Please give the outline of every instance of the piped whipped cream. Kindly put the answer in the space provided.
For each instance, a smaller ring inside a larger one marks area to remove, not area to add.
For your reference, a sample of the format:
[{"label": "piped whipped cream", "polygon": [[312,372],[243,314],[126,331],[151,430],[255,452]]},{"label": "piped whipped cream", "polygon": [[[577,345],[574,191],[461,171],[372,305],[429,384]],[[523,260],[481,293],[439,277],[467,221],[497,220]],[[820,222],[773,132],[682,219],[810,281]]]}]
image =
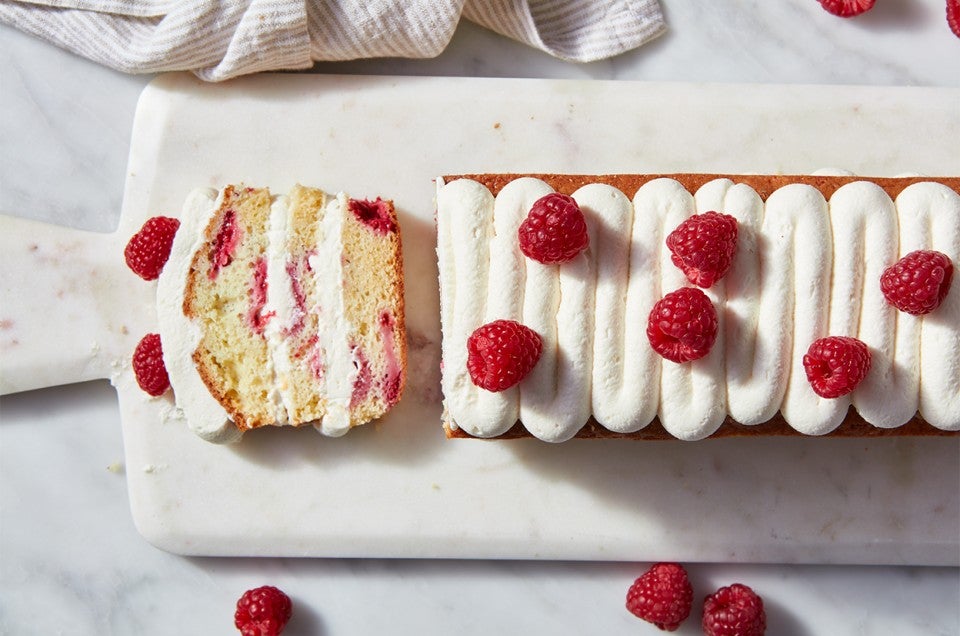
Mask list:
[{"label": "piped whipped cream", "polygon": [[[574,436],[591,415],[602,426],[619,433],[640,430],[657,416],[667,431],[679,439],[697,440],[712,434],[728,416],[747,426],[766,422],[779,411],[792,428],[809,435],[827,434],[842,422],[851,403],[870,424],[886,428],[900,426],[919,412],[933,427],[960,431],[960,294],[954,289],[937,311],[921,319],[890,308],[879,289],[880,273],[900,257],[915,249],[936,249],[960,264],[960,196],[940,183],[922,182],[906,187],[894,202],[878,185],[862,180],[838,188],[828,202],[816,188],[801,184],[784,185],[764,201],[751,187],[725,179],[710,181],[692,195],[673,179],[655,179],[643,185],[631,199],[611,186],[590,183],[573,194],[584,212],[591,238],[589,248],[571,262],[549,267],[523,258],[515,235],[532,202],[553,190],[539,179],[521,178],[505,186],[495,198],[479,183],[464,179],[437,184],[438,240],[444,361],[442,381],[448,418],[471,435],[493,438],[520,420],[535,437],[560,442]],[[665,247],[665,236],[688,216],[711,210],[731,214],[740,224],[738,252],[730,272],[706,292],[717,307],[720,333],[709,356],[682,366],[659,358],[644,335],[647,315],[661,295],[688,284]],[[475,388],[466,369],[466,340],[475,328],[496,318],[516,319],[539,332],[545,349],[535,370],[517,386],[498,394]],[[849,397],[822,399],[811,390],[801,360],[812,340],[829,335],[850,335],[862,340],[872,349],[873,367],[865,380]]]}]

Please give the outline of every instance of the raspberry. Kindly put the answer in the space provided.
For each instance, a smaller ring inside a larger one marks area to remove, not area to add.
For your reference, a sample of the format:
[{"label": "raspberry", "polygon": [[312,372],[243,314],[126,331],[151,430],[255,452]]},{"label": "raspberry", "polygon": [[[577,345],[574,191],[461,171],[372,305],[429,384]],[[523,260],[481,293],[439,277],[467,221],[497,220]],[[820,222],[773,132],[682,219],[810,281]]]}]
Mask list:
[{"label": "raspberry", "polygon": [[[366,400],[373,383],[372,373],[369,360],[361,346],[353,344],[351,348],[354,364],[358,371],[353,383],[350,405],[351,410],[355,408],[362,402]],[[319,376],[323,375],[322,356],[322,349],[316,349],[315,368],[315,374]]]},{"label": "raspberry", "polygon": [[246,316],[246,322],[251,331],[258,335],[263,335],[266,325],[271,319],[276,317],[276,311],[264,311],[267,301],[267,259],[262,257],[253,264],[253,273],[251,282],[247,292],[250,301]]},{"label": "raspberry", "polygon": [[883,272],[880,279],[881,290],[889,304],[902,311],[915,315],[923,315],[931,312],[939,306],[948,293],[952,280],[953,266],[950,260],[945,254],[935,251],[918,250],[908,254]]},{"label": "raspberry", "polygon": [[946,7],[946,12],[947,22],[952,32],[960,39],[960,0],[947,0]]},{"label": "raspberry", "polygon": [[820,0],[822,7],[828,12],[837,16],[847,18],[859,15],[871,9],[875,5],[875,0]]},{"label": "raspberry", "polygon": [[392,216],[389,202],[384,201],[378,197],[375,201],[366,200],[350,199],[348,203],[348,208],[362,224],[363,223],[379,236],[384,236],[391,232],[395,232],[397,228]]},{"label": "raspberry", "polygon": [[528,215],[519,227],[518,236],[521,250],[526,256],[543,264],[558,264],[571,260],[587,247],[589,240],[585,219],[577,203],[572,197],[558,193],[551,193],[541,198],[534,203]]},{"label": "raspberry", "polygon": [[208,272],[208,277],[211,281],[216,279],[221,269],[232,263],[234,253],[242,238],[242,229],[237,220],[235,210],[229,209],[223,215],[208,256],[210,263],[210,268]]},{"label": "raspberry", "polygon": [[627,593],[626,607],[632,614],[655,625],[662,630],[675,631],[690,614],[693,597],[693,590],[684,567],[674,563],[657,563],[633,582]]},{"label": "raspberry", "polygon": [[718,328],[717,312],[709,298],[700,289],[685,287],[668,294],[655,304],[648,317],[647,335],[653,349],[663,357],[677,363],[682,363],[702,358],[708,354],[716,339]]},{"label": "raspberry", "polygon": [[137,382],[141,389],[150,395],[156,397],[166,392],[170,387],[170,381],[163,361],[161,341],[159,334],[149,333],[141,339],[134,351],[132,364]]},{"label": "raspberry", "polygon": [[467,340],[468,357],[467,365],[470,376],[476,386],[492,392],[502,391],[519,383],[535,366],[542,352],[542,339],[536,332],[517,322],[509,320],[496,320],[477,328]]},{"label": "raspberry", "polygon": [[238,601],[235,614],[235,625],[240,631],[243,636],[276,636],[282,632],[292,614],[292,604],[290,598],[283,592],[274,586],[262,586],[245,592]]},{"label": "raspberry", "polygon": [[711,211],[692,216],[679,225],[666,239],[666,244],[672,254],[671,259],[676,266],[681,269],[692,284],[708,289],[729,270],[736,252],[738,232],[738,225],[735,217]]},{"label": "raspberry", "polygon": [[126,263],[131,270],[143,279],[148,281],[157,279],[169,256],[174,236],[180,224],[179,220],[169,217],[157,216],[147,220],[138,232],[133,235],[125,247],[124,255]]},{"label": "raspberry", "polygon": [[721,588],[705,598],[702,625],[705,636],[762,636],[766,631],[766,618],[762,598],[755,594],[753,590],[745,585],[737,583]]},{"label": "raspberry", "polygon": [[866,344],[856,338],[840,336],[831,336],[814,341],[803,358],[803,365],[809,382],[815,393],[824,398],[837,398],[852,392],[866,376],[871,366],[871,354]]}]

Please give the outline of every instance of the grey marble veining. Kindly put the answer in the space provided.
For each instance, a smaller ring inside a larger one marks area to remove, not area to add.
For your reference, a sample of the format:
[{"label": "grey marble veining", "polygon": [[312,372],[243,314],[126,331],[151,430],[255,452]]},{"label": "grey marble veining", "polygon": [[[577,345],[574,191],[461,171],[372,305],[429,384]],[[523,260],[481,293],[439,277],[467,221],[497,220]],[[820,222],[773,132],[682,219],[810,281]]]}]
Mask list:
[{"label": "grey marble veining", "polygon": [[[2,397],[0,401],[0,634],[105,634],[232,633],[233,603],[244,589],[269,582],[285,589],[295,601],[295,614],[285,634],[464,633],[660,633],[623,610],[625,588],[648,564],[543,562],[182,558],[147,545],[132,524],[124,473],[146,467],[125,465],[115,390],[102,381]],[[960,86],[960,42],[946,30],[940,0],[880,1],[873,12],[853,22],[826,16],[812,1],[804,3],[663,3],[670,32],[641,49],[609,61],[574,67],[465,24],[447,51],[435,60],[379,60],[320,65],[313,72],[705,81]],[[127,76],[90,64],[8,28],[0,26],[0,212],[99,231],[113,230],[119,217],[134,108],[147,76]],[[742,580],[766,599],[771,634],[960,634],[960,573],[954,568],[693,564],[689,567],[698,599],[720,585]],[[694,617],[677,634],[699,634]]]}]

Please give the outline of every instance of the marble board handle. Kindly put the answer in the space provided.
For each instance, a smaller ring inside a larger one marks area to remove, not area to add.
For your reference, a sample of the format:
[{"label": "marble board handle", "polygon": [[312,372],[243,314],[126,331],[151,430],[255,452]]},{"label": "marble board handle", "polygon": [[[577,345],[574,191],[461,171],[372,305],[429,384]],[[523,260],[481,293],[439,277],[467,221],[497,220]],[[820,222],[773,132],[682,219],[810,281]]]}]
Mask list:
[{"label": "marble board handle", "polygon": [[124,242],[116,233],[107,234],[79,230],[26,219],[0,215],[0,395],[88,380],[109,378],[116,371],[126,349],[132,350],[140,336],[136,330],[146,328],[139,305],[150,303],[152,284],[141,281],[126,268],[122,254]]}]

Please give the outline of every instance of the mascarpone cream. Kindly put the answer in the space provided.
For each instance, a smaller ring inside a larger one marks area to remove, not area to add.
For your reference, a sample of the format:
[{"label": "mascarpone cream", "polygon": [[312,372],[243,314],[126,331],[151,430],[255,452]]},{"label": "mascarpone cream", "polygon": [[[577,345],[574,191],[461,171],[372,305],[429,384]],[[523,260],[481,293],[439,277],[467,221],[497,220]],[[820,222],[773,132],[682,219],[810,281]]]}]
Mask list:
[{"label": "mascarpone cream", "polygon": [[317,250],[310,256],[309,261],[318,300],[318,307],[311,309],[319,314],[318,327],[318,341],[324,366],[322,388],[327,400],[325,416],[315,426],[322,433],[329,436],[342,436],[350,429],[350,404],[353,387],[360,365],[355,363],[355,355],[350,342],[350,335],[354,330],[345,316],[342,252],[342,226],[348,203],[347,196],[341,193],[328,202],[318,227]]},{"label": "mascarpone cream", "polygon": [[[542,180],[521,177],[505,186],[495,198],[482,184],[466,179],[437,183],[438,239],[443,337],[443,387],[449,420],[473,436],[499,436],[519,420],[537,438],[557,442],[572,438],[591,416],[611,432],[639,431],[656,417],[677,438],[696,441],[713,433],[728,416],[746,426],[767,422],[779,411],[791,427],[810,436],[828,433],[842,422],[851,404],[875,427],[900,427],[919,411],[933,427],[960,431],[960,294],[954,289],[935,313],[918,318],[889,307],[878,288],[882,270],[913,249],[936,249],[960,264],[960,196],[945,186],[929,182],[910,185],[893,201],[878,185],[862,180],[838,188],[828,202],[815,187],[795,183],[775,190],[764,202],[754,189],[727,179],[712,180],[691,195],[675,179],[657,178],[643,185],[631,199],[610,185],[590,184],[573,193],[587,220],[591,245],[575,259],[557,267],[524,259],[516,240],[517,229],[534,201],[553,190]],[[719,333],[710,355],[691,363],[677,364],[661,359],[649,345],[645,332],[647,314],[663,294],[689,284],[672,262],[664,238],[689,215],[713,210],[733,215],[739,223],[738,253],[728,274],[706,292],[718,309]],[[475,328],[496,318],[515,319],[540,333],[545,347],[536,368],[519,385],[497,394],[474,387],[466,368],[466,340]],[[865,381],[850,396],[823,399],[811,391],[801,361],[812,340],[829,335],[850,335],[862,340],[872,349],[873,365]]]}]

